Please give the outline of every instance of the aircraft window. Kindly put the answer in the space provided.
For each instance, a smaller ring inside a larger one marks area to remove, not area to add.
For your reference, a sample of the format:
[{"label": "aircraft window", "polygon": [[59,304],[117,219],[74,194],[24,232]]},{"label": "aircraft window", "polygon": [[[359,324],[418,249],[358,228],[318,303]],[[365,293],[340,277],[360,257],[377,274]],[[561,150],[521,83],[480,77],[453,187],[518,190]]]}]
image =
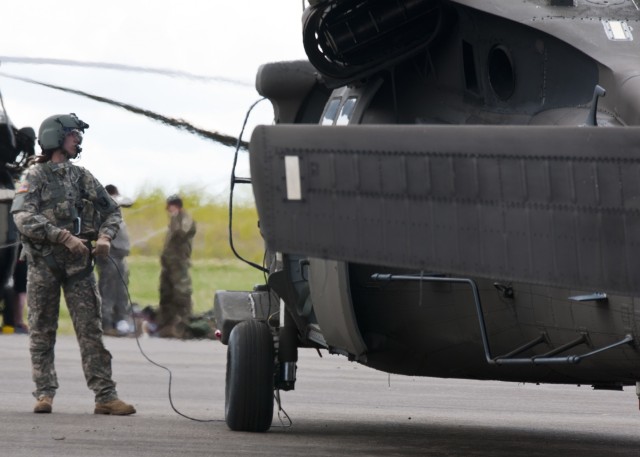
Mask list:
[{"label": "aircraft window", "polygon": [[504,46],[495,46],[489,53],[488,69],[489,75],[489,81],[493,90],[500,99],[505,100],[511,97],[515,89],[515,73],[512,61],[508,51]]},{"label": "aircraft window", "polygon": [[333,125],[334,122],[337,116],[338,110],[340,103],[340,98],[334,98],[329,101],[322,120],[320,125]]},{"label": "aircraft window", "polygon": [[478,93],[479,88],[476,68],[474,56],[474,51],[473,46],[469,43],[463,40],[462,44],[464,72],[466,87],[471,92]]},{"label": "aircraft window", "polygon": [[349,97],[345,102],[341,110],[335,125],[345,125],[349,124],[352,115],[357,101],[357,97]]}]

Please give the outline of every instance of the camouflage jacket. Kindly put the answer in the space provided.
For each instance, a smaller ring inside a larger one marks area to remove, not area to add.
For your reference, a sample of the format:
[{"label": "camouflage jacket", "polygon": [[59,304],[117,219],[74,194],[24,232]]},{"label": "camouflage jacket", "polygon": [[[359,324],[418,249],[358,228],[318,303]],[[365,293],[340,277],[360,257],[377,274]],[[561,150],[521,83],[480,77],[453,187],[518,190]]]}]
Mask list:
[{"label": "camouflage jacket", "polygon": [[66,161],[62,163],[47,162],[34,165],[28,169],[16,192],[11,210],[17,227],[22,236],[23,243],[29,252],[47,250],[56,244],[61,231],[65,229],[82,239],[95,240],[101,235],[105,235],[113,239],[118,232],[120,223],[122,219],[120,209],[103,187],[88,170]]},{"label": "camouflage jacket", "polygon": [[164,246],[161,257],[162,266],[167,266],[173,262],[189,262],[192,250],[192,242],[196,232],[196,225],[191,216],[186,211],[182,210],[177,214],[171,217],[166,236]]}]

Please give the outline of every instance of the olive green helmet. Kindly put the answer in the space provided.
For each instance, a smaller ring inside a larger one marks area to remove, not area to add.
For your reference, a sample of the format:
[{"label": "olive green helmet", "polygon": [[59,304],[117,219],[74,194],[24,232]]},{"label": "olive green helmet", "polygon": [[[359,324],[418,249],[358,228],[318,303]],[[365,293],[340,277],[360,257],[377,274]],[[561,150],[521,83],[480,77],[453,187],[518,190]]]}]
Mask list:
[{"label": "olive green helmet", "polygon": [[62,114],[50,116],[43,121],[39,129],[38,142],[43,151],[61,148],[66,135],[74,130],[76,130],[83,133],[86,128],[90,126],[78,118],[73,112],[69,114]]}]

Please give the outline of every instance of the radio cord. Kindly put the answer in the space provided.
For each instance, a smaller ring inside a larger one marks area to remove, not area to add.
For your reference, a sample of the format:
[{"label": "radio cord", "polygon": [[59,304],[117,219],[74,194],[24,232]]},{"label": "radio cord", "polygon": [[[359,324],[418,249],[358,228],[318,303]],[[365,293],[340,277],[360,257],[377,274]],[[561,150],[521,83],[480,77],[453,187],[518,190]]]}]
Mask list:
[{"label": "radio cord", "polygon": [[127,295],[129,307],[129,312],[133,323],[135,340],[139,350],[143,357],[151,364],[166,371],[169,375],[168,388],[168,397],[170,405],[174,412],[187,419],[198,422],[225,422],[225,420],[219,419],[200,419],[189,416],[179,411],[174,405],[172,397],[172,371],[167,367],[153,360],[146,354],[141,345],[131,297],[129,291],[127,283],[115,260],[110,255],[108,258],[116,269],[121,280],[124,285]]}]

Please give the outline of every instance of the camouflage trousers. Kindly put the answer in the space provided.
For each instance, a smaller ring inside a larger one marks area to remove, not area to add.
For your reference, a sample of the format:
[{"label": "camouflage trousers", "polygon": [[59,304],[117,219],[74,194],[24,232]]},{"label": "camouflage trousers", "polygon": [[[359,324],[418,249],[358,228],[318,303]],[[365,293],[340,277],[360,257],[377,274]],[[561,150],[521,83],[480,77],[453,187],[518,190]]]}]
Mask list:
[{"label": "camouflage trousers", "polygon": [[98,285],[102,303],[102,321],[103,329],[109,329],[114,328],[115,324],[127,317],[128,301],[127,288],[129,281],[129,271],[125,256],[116,255],[113,251],[109,258],[105,257],[96,259],[96,264],[99,276]]},{"label": "camouflage trousers", "polygon": [[[34,255],[29,262],[27,283],[30,347],[33,380],[37,388],[33,393],[36,398],[41,395],[54,396],[58,387],[57,375],[54,364],[54,349],[59,316],[61,289],[63,287],[65,300],[71,317],[80,348],[83,370],[88,387],[94,392],[96,402],[105,402],[118,398],[111,370],[111,355],[102,343],[101,304],[94,273],[76,279],[60,281],[48,266],[43,257]],[[70,276],[83,270],[88,262],[87,256],[77,256],[64,249],[54,251],[53,257],[60,270]]]},{"label": "camouflage trousers", "polygon": [[168,326],[176,326],[178,331],[183,331],[188,323],[192,310],[192,286],[188,263],[175,262],[170,265],[166,265],[162,267],[160,278],[160,292],[159,315],[158,327],[161,329]]}]

